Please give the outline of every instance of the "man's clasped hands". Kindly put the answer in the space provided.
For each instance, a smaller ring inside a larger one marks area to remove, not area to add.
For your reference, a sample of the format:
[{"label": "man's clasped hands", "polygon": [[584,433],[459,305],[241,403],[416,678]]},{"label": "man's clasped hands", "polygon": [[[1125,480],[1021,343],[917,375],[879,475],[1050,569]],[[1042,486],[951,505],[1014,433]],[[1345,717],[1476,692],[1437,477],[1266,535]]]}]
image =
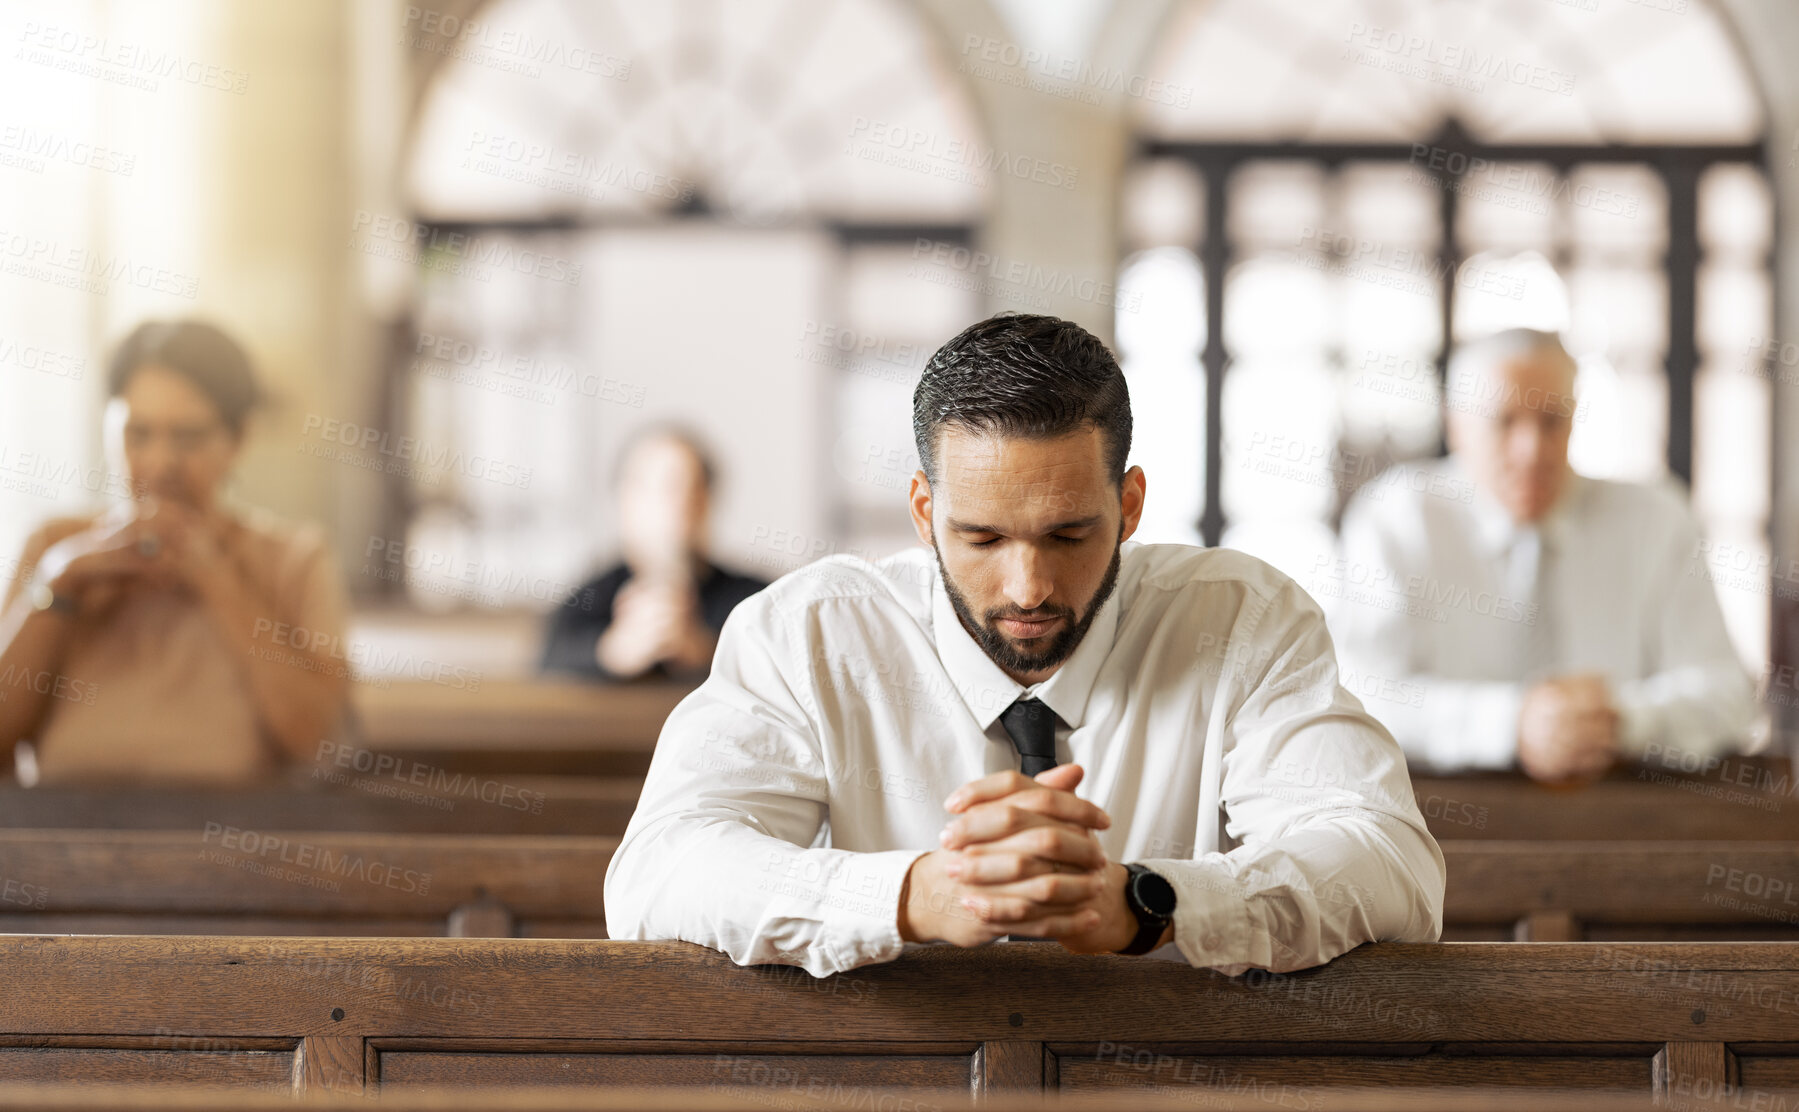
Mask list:
[{"label": "man's clasped hands", "polygon": [[[1125,865],[1109,860],[1093,831],[1109,828],[1112,820],[1100,807],[1073,794],[1085,772],[1080,765],[1056,766],[1031,778],[1012,770],[976,779],[950,795],[944,806],[953,816],[941,834],[942,847],[918,858],[908,871],[899,902],[898,927],[903,941],[941,941],[964,947],[980,945],[1007,935],[1054,939],[1074,953],[1111,953],[1131,944],[1139,927],[1124,898]],[[1172,939],[1172,925],[1160,942]]]}]

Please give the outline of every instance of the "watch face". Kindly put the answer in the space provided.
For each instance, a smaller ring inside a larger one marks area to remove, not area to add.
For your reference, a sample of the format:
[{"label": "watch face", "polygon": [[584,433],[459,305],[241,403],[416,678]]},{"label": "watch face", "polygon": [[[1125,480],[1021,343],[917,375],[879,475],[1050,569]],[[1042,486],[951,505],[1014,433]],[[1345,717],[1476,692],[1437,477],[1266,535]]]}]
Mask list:
[{"label": "watch face", "polygon": [[1176,906],[1176,894],[1172,886],[1164,877],[1152,871],[1144,870],[1134,874],[1132,879],[1133,891],[1139,904],[1152,914],[1165,918],[1172,917]]}]

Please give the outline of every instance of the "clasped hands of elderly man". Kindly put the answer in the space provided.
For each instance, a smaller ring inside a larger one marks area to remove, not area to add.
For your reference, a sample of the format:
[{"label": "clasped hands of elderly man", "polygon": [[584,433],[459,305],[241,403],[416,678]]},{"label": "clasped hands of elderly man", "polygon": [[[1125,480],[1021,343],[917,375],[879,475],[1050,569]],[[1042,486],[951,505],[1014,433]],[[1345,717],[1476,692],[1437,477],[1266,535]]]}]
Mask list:
[{"label": "clasped hands of elderly man", "polygon": [[[899,901],[898,926],[903,941],[941,941],[964,947],[984,944],[1008,934],[1052,939],[1077,953],[1111,953],[1129,946],[1140,928],[1125,899],[1126,866],[1109,860],[1092,831],[1112,825],[1105,811],[1073,793],[1085,773],[1081,765],[1059,765],[1030,778],[1017,771],[1000,772],[973,781],[951,794],[944,806],[955,816],[941,834],[943,847],[917,858],[908,871]],[[1172,924],[1157,944],[1166,944],[1174,936]]]}]

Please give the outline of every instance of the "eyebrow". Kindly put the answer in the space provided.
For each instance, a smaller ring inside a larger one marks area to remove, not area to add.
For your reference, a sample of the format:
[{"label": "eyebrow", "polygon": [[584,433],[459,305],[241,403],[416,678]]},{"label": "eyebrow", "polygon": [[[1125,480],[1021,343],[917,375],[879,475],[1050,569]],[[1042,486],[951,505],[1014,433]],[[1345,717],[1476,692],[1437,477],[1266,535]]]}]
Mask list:
[{"label": "eyebrow", "polygon": [[123,427],[127,430],[143,431],[166,427],[176,433],[191,432],[199,433],[212,431],[220,423],[216,420],[203,423],[169,423],[165,425],[128,418]]},{"label": "eyebrow", "polygon": [[[1004,535],[1004,530],[991,525],[960,522],[951,516],[947,522],[950,529],[960,532],[986,532]],[[1066,529],[1086,527],[1096,525],[1103,521],[1103,515],[1094,515],[1082,519],[1067,521],[1053,525],[1044,530],[1045,534]]]}]

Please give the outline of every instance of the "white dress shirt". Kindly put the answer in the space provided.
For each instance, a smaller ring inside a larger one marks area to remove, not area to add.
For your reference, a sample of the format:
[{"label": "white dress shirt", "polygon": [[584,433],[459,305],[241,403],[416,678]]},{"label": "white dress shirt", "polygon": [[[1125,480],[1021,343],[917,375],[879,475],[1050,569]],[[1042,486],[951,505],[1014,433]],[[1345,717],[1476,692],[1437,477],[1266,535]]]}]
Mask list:
[{"label": "white dress shirt", "polygon": [[1619,717],[1619,745],[1627,756],[1642,757],[1646,751],[1703,759],[1748,741],[1756,714],[1751,683],[1732,647],[1699,549],[1700,530],[1679,492],[1669,485],[1630,484],[1572,475],[1558,502],[1536,527],[1517,525],[1502,505],[1474,484],[1454,458],[1401,466],[1362,488],[1345,513],[1337,556],[1316,568],[1307,587],[1324,604],[1338,641],[1345,682],[1393,732],[1414,764],[1444,770],[1505,768],[1515,762],[1520,704],[1528,683],[1557,674],[1596,672],[1606,676]]},{"label": "white dress shirt", "polygon": [[[874,563],[840,554],[793,571],[738,606],[723,627],[709,678],[678,704],[664,725],[638,807],[606,874],[607,931],[618,939],[681,939],[720,949],[740,964],[792,963],[821,976],[899,955],[898,897],[912,861],[939,846],[947,796],[973,779],[1020,765],[998,716],[1028,689],[1006,676],[960,624],[944,590],[932,550],[917,546]],[[1073,654],[1032,691],[1071,728],[1057,731],[1057,759],[1086,769],[1076,794],[1106,810],[1114,824],[1096,835],[1111,860],[1143,863],[1170,879],[1178,894],[1174,942],[1157,956],[1236,973],[1252,967],[1282,971],[1318,965],[1368,940],[1432,941],[1440,936],[1445,863],[1415,804],[1403,756],[1389,734],[1341,686],[1321,610],[1294,582],[1260,561],[1235,551],[1124,542],[1117,584]]]}]

